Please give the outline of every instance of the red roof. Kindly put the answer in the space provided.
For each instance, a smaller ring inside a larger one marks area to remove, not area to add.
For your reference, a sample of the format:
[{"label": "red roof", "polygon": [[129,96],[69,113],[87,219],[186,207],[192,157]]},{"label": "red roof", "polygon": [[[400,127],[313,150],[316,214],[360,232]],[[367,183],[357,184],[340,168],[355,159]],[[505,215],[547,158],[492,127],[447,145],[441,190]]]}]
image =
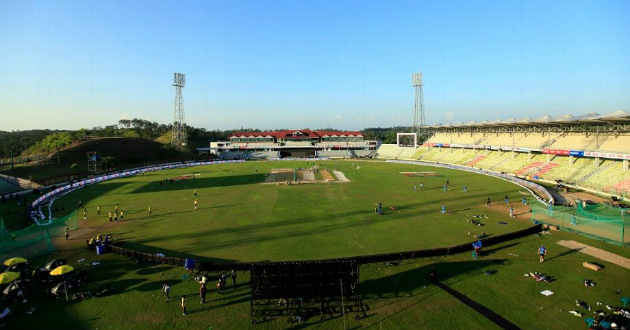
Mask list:
[{"label": "red roof", "polygon": [[339,136],[343,135],[346,136],[363,136],[362,132],[354,131],[314,131],[307,129],[303,129],[301,130],[288,130],[268,132],[236,132],[227,137],[229,138],[236,137],[265,137],[270,136],[278,139],[287,138],[292,138],[293,135],[296,134],[296,138],[320,138],[324,136],[330,136],[334,135]]}]

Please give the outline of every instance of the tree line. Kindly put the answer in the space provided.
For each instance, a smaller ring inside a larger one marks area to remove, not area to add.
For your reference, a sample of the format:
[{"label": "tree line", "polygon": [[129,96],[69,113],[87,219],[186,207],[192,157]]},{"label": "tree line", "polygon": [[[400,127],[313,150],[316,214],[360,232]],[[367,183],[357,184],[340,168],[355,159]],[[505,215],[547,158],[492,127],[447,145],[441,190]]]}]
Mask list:
[{"label": "tree line", "polygon": [[[162,124],[142,119],[135,118],[133,119],[123,119],[112,125],[94,127],[90,129],[70,130],[33,130],[6,132],[0,130],[0,158],[9,158],[12,150],[14,156],[26,156],[53,153],[71,144],[87,137],[120,137],[141,138],[168,143],[173,124]],[[204,128],[197,128],[186,125],[188,148],[193,151],[199,147],[207,147],[210,141],[226,140],[229,135],[235,132],[267,132],[273,130],[265,130],[244,128],[227,130],[208,130]],[[387,128],[366,128],[362,132],[367,139],[383,141],[383,143],[396,143],[396,132],[409,132],[410,127],[391,127]],[[340,130],[329,128],[316,130],[336,131]]]}]

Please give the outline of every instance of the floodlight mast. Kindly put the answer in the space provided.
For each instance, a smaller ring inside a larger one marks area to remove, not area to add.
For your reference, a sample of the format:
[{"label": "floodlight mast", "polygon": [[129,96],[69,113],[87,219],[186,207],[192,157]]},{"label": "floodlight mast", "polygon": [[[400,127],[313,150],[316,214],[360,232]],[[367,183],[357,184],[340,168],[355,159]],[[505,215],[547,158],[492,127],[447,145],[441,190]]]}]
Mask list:
[{"label": "floodlight mast", "polygon": [[422,72],[412,74],[412,85],[415,89],[414,115],[413,125],[412,129],[413,133],[420,134],[421,127],[425,126],[424,102],[423,100],[422,77]]},{"label": "floodlight mast", "polygon": [[174,113],[174,120],[172,130],[172,137],[171,141],[172,145],[176,148],[184,148],[187,143],[187,137],[185,127],[185,119],[184,110],[183,95],[182,90],[185,85],[186,81],[185,74],[179,73],[174,73],[174,80],[173,85],[175,88]]}]

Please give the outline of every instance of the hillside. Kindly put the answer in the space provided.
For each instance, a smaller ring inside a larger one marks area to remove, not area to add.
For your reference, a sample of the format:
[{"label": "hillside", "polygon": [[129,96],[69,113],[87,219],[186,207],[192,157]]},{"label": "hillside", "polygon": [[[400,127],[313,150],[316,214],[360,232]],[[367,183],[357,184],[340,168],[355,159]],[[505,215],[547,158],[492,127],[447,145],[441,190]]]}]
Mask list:
[{"label": "hillside", "polygon": [[8,175],[30,179],[38,183],[46,185],[86,176],[88,172],[87,152],[98,152],[101,156],[103,170],[114,170],[135,165],[162,162],[186,160],[194,159],[195,155],[189,152],[180,152],[172,149],[160,143],[140,138],[122,138],[97,138],[85,140],[62,149],[57,153],[50,154],[46,160],[22,166],[16,166],[14,170],[7,166],[0,167],[0,172]]}]

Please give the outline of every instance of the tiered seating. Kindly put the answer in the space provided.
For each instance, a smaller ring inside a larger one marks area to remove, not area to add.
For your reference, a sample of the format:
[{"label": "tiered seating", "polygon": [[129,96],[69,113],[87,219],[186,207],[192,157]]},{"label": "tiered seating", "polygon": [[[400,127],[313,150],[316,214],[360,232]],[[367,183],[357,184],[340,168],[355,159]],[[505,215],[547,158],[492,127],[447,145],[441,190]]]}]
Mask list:
[{"label": "tiered seating", "polygon": [[450,137],[445,133],[440,133],[442,132],[434,134],[431,138],[430,138],[425,142],[432,143],[445,143],[448,141],[450,141]]},{"label": "tiered seating", "polygon": [[429,151],[427,149],[426,147],[419,147],[416,151],[412,156],[411,158],[414,159],[418,159]]},{"label": "tiered seating", "polygon": [[436,160],[440,155],[439,151],[441,150],[438,148],[431,148],[431,149],[422,153],[422,160],[436,161]]},{"label": "tiered seating", "polygon": [[351,157],[351,156],[348,150],[323,150],[321,151],[317,151],[317,156],[320,157],[343,158],[347,158]]},{"label": "tiered seating", "polygon": [[397,156],[398,159],[413,159],[413,155],[414,155],[417,149],[415,148],[400,148],[402,149]]},{"label": "tiered seating", "polygon": [[604,167],[604,169],[597,172],[586,179],[578,183],[579,185],[596,189],[612,191],[615,189],[615,185],[626,180],[630,179],[630,170],[623,170],[623,166],[621,161],[607,160],[600,164],[600,167]]},{"label": "tiered seating", "polygon": [[472,160],[466,163],[465,165],[472,166],[479,162],[485,158],[486,158],[486,155],[478,155]]},{"label": "tiered seating", "polygon": [[400,148],[395,144],[381,144],[377,151],[376,157],[379,158],[393,159],[397,156],[400,151]]},{"label": "tiered seating", "polygon": [[233,151],[225,151],[227,152],[222,152],[219,154],[219,158],[224,159],[247,159],[249,155],[249,153],[247,152]]},{"label": "tiered seating", "polygon": [[250,153],[250,159],[262,159],[279,158],[279,152],[277,151],[253,151],[251,152]]},{"label": "tiered seating", "polygon": [[600,136],[600,145],[598,149],[599,151],[608,152],[630,153],[630,136],[618,136],[616,137],[610,136],[601,143],[602,138]]},{"label": "tiered seating", "polygon": [[[456,149],[450,150],[447,148],[443,148],[437,155],[434,159],[434,161],[445,163],[458,164],[463,164],[473,159],[475,156],[472,149]],[[440,150],[437,148],[433,148],[435,149]]]},{"label": "tiered seating", "polygon": [[2,195],[15,192],[21,190],[19,187],[1,178],[0,179],[0,195]]},{"label": "tiered seating", "polygon": [[[592,135],[588,137],[584,134],[567,134],[562,136],[558,136],[554,142],[548,148],[556,149],[579,150],[597,150],[597,139]],[[600,136],[600,141],[604,140]]]},{"label": "tiered seating", "polygon": [[516,175],[524,175],[533,170],[544,164],[543,162],[533,162],[515,172]]},{"label": "tiered seating", "polygon": [[558,166],[558,164],[556,163],[549,163],[545,164],[539,168],[538,167],[537,171],[532,175],[537,176],[540,178],[545,174],[550,171],[554,168]]},{"label": "tiered seating", "polygon": [[578,179],[594,171],[593,161],[591,159],[579,158],[575,159],[574,164],[569,164],[569,157],[558,157],[554,160],[558,165],[550,170],[545,176],[545,179],[554,180],[562,180],[566,182],[573,183]]},{"label": "tiered seating", "polygon": [[511,173],[514,173],[518,171],[522,168],[533,162],[539,162],[542,164],[547,157],[543,155],[537,155],[528,160],[528,155],[524,153],[517,153],[513,159],[511,153],[506,153],[501,157],[503,160],[495,165],[490,169],[495,171]]},{"label": "tiered seating", "polygon": [[375,151],[373,150],[350,150],[351,155],[355,157],[361,158],[372,157]]},{"label": "tiered seating", "polygon": [[475,167],[486,169],[491,169],[497,164],[505,160],[508,160],[512,156],[508,153],[497,151],[491,151],[486,154],[484,158],[479,160],[475,163]]},{"label": "tiered seating", "polygon": [[485,143],[483,143],[487,145],[498,146],[512,146],[514,141],[517,139],[514,138],[508,134],[504,133],[500,133],[498,134],[489,134],[486,136]]}]

